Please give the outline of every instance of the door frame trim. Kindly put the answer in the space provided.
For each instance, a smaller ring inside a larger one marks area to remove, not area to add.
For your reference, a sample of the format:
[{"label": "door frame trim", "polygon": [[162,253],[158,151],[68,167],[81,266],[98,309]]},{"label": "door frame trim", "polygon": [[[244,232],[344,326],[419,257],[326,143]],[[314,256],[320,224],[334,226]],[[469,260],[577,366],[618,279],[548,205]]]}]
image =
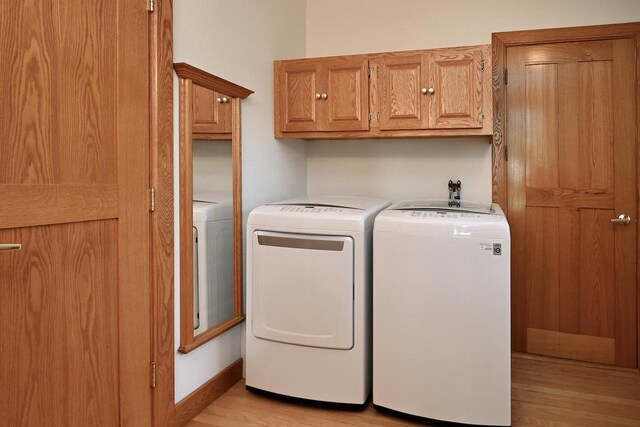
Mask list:
[{"label": "door frame trim", "polygon": [[174,365],[175,354],[174,341],[174,222],[173,149],[174,145],[173,124],[173,0],[155,0],[155,12],[150,12],[150,58],[150,145],[150,186],[156,189],[155,211],[151,213],[150,225],[151,229],[151,315],[151,362],[155,362],[155,372],[151,371],[155,378],[155,388],[152,388],[152,421],[154,426],[175,426],[175,414]]},{"label": "door frame trim", "polygon": [[[507,132],[506,123],[507,114],[505,77],[507,48],[517,46],[627,38],[634,38],[636,43],[636,157],[636,163],[640,165],[640,125],[640,90],[638,90],[640,79],[640,22],[629,23],[533,30],[492,33],[492,75],[493,97],[493,119],[494,127],[492,141],[492,198],[494,203],[500,204],[507,215],[508,213],[507,157],[506,136]],[[636,268],[637,310],[636,318],[638,335],[638,366],[640,366],[640,290],[638,286],[640,279],[640,268]],[[637,266],[640,266],[640,238],[637,238],[636,246],[637,250]],[[636,193],[640,198],[640,168],[638,170]],[[640,209],[636,207],[636,218],[640,218]]]}]

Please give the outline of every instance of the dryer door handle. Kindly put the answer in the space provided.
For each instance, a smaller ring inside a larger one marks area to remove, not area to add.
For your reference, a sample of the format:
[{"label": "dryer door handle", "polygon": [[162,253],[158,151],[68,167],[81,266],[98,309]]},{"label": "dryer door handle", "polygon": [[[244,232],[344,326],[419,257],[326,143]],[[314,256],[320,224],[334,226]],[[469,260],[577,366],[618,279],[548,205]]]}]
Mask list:
[{"label": "dryer door handle", "polygon": [[262,246],[267,246],[297,249],[322,250],[329,251],[342,251],[344,247],[344,241],[303,238],[296,238],[279,236],[265,235],[258,235],[258,244]]}]

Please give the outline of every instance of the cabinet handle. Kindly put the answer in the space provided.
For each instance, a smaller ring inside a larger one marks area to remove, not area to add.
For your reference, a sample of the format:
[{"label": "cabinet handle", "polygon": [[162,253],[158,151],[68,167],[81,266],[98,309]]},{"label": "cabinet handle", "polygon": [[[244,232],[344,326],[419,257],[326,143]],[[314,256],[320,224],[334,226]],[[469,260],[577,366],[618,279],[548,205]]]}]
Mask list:
[{"label": "cabinet handle", "polygon": [[326,100],[328,97],[329,96],[325,93],[321,93],[323,94],[321,96],[323,100]]},{"label": "cabinet handle", "polygon": [[320,99],[321,98],[321,94],[320,93],[316,93],[315,96],[316,99]]}]

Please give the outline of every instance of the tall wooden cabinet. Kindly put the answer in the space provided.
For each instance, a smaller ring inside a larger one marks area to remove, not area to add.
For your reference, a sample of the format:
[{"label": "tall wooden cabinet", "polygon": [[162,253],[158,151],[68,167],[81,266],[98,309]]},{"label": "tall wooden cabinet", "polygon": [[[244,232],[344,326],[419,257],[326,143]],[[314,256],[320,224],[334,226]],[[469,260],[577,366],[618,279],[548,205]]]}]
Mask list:
[{"label": "tall wooden cabinet", "polygon": [[275,136],[279,138],[304,138],[313,139],[409,137],[492,135],[490,55],[490,45],[457,48],[306,59],[275,62]]},{"label": "tall wooden cabinet", "polygon": [[283,132],[358,131],[369,129],[368,114],[368,60],[363,56],[320,59],[312,61],[306,60],[283,61],[275,63],[276,95],[276,109],[279,113],[281,128]]}]

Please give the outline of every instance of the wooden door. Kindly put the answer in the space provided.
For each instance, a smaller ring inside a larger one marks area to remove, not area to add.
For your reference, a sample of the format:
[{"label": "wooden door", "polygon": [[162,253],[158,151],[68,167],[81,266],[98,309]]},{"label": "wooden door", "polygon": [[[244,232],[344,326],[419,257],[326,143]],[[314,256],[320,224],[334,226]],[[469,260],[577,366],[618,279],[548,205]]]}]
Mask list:
[{"label": "wooden door", "polygon": [[474,48],[437,50],[429,53],[429,72],[428,89],[430,104],[429,127],[434,129],[443,128],[482,128],[482,75],[483,71],[482,52],[480,47]]},{"label": "wooden door", "polygon": [[319,81],[321,74],[321,63],[317,61],[308,61],[303,60],[293,62],[277,63],[275,74],[278,81],[275,97],[279,104],[281,125],[282,132],[319,131],[322,127],[321,119],[318,111],[318,104],[322,102]]},{"label": "wooden door", "polygon": [[[356,131],[369,129],[369,93],[368,60],[362,57],[338,57],[323,61],[323,77],[322,81],[326,91],[321,94],[323,122],[323,130],[330,131]],[[327,98],[323,97],[326,92]]]},{"label": "wooden door", "polygon": [[192,132],[195,134],[229,134],[230,139],[231,127],[231,97],[197,85],[193,85],[193,118]]},{"label": "wooden door", "polygon": [[5,59],[0,81],[0,244],[21,243],[19,251],[0,251],[0,389],[0,424],[8,426],[150,426],[151,420],[150,358],[149,173],[149,140],[148,13],[146,0],[47,2],[31,0],[8,0],[0,2],[0,57]]},{"label": "wooden door", "polygon": [[428,81],[428,60],[426,54],[409,54],[384,55],[376,61],[378,73],[378,100],[380,113],[379,118],[380,130],[423,129],[428,128],[428,112],[429,102],[427,89],[422,82]]},{"label": "wooden door", "polygon": [[[508,211],[512,234],[513,350],[628,367],[637,367],[637,296],[636,273],[637,198],[636,141],[636,52],[633,38],[602,41],[554,44],[509,48],[507,53],[508,71],[507,99],[508,195]],[[621,214],[629,214],[633,220],[627,225],[616,225],[610,221]]]}]

